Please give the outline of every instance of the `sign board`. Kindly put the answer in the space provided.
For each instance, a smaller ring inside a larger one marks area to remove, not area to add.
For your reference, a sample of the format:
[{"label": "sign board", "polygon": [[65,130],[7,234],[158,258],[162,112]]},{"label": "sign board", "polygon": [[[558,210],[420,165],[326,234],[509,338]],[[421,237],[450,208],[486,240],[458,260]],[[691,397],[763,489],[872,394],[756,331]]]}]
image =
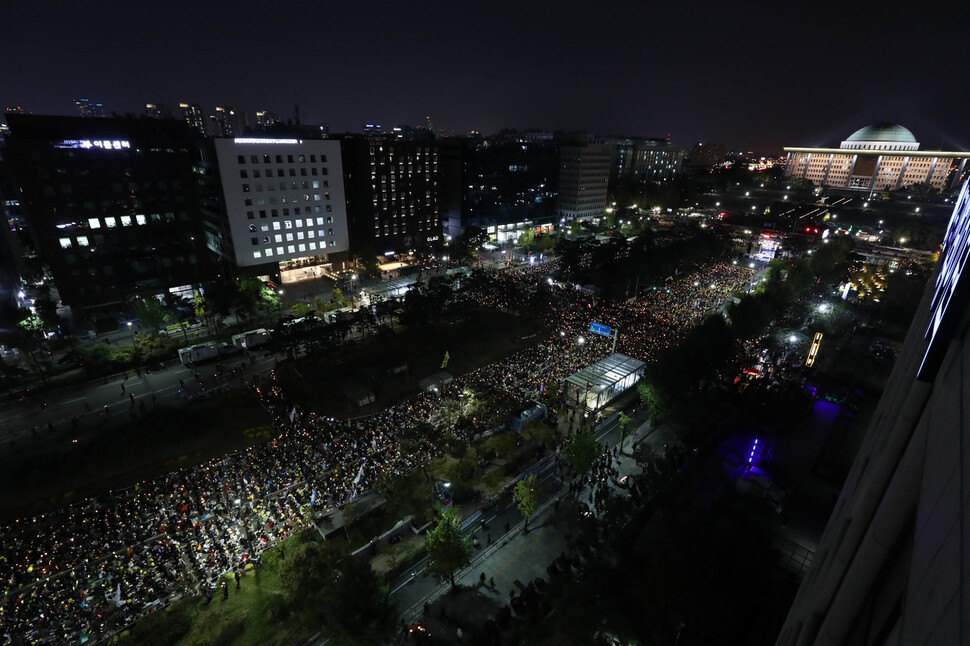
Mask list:
[{"label": "sign board", "polygon": [[923,338],[929,343],[916,378],[922,381],[930,381],[934,379],[949,345],[955,328],[970,301],[970,280],[965,280],[960,284],[962,274],[970,254],[970,195],[966,181],[957,200],[944,239],[934,293],[930,306],[930,323]]},{"label": "sign board", "polygon": [[610,327],[596,322],[591,322],[590,327],[590,332],[596,334],[608,337],[612,336],[612,331]]}]

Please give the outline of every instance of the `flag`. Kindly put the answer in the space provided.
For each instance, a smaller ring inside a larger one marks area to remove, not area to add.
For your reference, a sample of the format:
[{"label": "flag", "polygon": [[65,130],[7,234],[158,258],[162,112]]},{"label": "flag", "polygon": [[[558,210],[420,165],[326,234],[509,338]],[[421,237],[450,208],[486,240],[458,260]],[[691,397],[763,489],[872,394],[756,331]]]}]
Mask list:
[{"label": "flag", "polygon": [[310,504],[311,507],[315,505],[317,495],[317,491],[315,487],[312,493],[311,497]]},{"label": "flag", "polygon": [[114,603],[116,607],[120,607],[121,603],[121,594],[120,583],[118,583],[116,589],[114,597]]},{"label": "flag", "polygon": [[364,465],[362,464],[359,469],[358,473],[353,482],[354,485],[358,484],[362,476],[364,469]]},{"label": "flag", "polygon": [[297,410],[296,406],[294,406],[289,416],[291,423],[294,422],[295,418],[296,418]]},{"label": "flag", "polygon": [[449,352],[446,350],[443,360],[441,364],[441,369],[442,369],[446,368],[450,358]]}]

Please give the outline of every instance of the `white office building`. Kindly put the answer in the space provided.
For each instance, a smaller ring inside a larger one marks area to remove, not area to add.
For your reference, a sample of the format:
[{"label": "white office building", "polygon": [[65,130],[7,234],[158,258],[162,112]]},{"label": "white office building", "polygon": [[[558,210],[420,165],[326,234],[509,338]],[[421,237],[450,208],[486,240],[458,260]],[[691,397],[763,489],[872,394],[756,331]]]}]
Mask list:
[{"label": "white office building", "polygon": [[235,262],[241,268],[278,263],[280,279],[285,283],[315,277],[334,269],[335,255],[349,251],[349,241],[340,147],[339,141],[289,138],[239,137],[215,139],[215,146],[222,182]]}]

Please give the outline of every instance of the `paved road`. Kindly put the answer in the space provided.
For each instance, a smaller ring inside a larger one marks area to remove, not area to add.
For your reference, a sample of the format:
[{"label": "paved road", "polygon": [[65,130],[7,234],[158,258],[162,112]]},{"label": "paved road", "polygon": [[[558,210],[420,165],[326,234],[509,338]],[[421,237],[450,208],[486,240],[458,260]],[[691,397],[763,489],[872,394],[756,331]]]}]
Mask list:
[{"label": "paved road", "polygon": [[[195,378],[193,371],[177,363],[156,371],[123,374],[31,395],[22,405],[10,400],[0,411],[0,443],[31,437],[34,429],[45,432],[50,424],[57,430],[61,430],[77,421],[77,426],[81,431],[106,417],[114,418],[127,415],[132,406],[152,408],[155,404],[182,405],[190,399],[214,388],[237,387],[259,375],[265,374],[276,365],[275,357],[257,351],[248,361],[242,354],[223,360],[224,376],[214,377],[218,367],[213,363],[198,366],[199,380]],[[237,368],[237,374],[234,378],[230,371]]]}]

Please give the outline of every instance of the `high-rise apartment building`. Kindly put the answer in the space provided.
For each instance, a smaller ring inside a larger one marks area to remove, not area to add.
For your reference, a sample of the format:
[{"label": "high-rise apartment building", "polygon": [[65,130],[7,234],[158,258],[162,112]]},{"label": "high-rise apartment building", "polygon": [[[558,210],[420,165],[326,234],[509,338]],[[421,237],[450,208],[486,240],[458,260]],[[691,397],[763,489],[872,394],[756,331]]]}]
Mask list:
[{"label": "high-rise apartment building", "polygon": [[205,113],[201,105],[194,103],[179,102],[179,107],[182,112],[182,120],[199,133],[204,136],[208,133],[206,125]]},{"label": "high-rise apartment building", "polygon": [[264,130],[280,123],[280,120],[277,114],[271,111],[266,110],[256,111],[256,117],[257,127],[262,130]]},{"label": "high-rise apartment building", "polygon": [[213,134],[217,137],[233,137],[240,136],[250,130],[250,127],[247,112],[230,107],[221,107],[217,106],[215,109],[215,114],[210,117],[213,127]]},{"label": "high-rise apartment building", "polygon": [[160,103],[146,103],[146,115],[151,118],[160,119],[172,119],[172,113],[167,105]]},{"label": "high-rise apartment building", "polygon": [[349,240],[340,143],[336,141],[293,138],[262,137],[219,138],[214,140],[228,219],[230,241],[213,241],[212,246],[220,246],[220,253],[233,259],[236,265],[250,274],[270,276],[285,283],[341,268],[348,257]]},{"label": "high-rise apartment building", "polygon": [[955,186],[961,181],[970,152],[919,150],[920,145],[911,131],[901,125],[889,123],[878,123],[860,129],[843,141],[839,148],[784,147],[787,156],[785,176],[807,179],[817,185],[864,191],[896,190],[907,185],[925,183],[940,191]]},{"label": "high-rise apartment building", "polygon": [[442,244],[442,235],[438,204],[438,153],[435,141],[411,141],[395,139],[391,136],[347,136],[341,139],[352,247],[357,253],[383,255],[435,252]]},{"label": "high-rise apartment building", "polygon": [[588,143],[580,140],[562,145],[560,151],[559,192],[557,206],[558,217],[567,220],[593,218],[603,216],[609,203],[608,187],[614,147],[610,144]]},{"label": "high-rise apartment building", "polygon": [[894,645],[899,646],[967,644],[970,640],[970,597],[967,592],[970,567],[970,385],[970,279],[965,276],[970,245],[970,193],[965,182],[952,215],[937,268],[923,298],[849,474],[819,544],[810,569],[799,590],[777,641],[778,646]]},{"label": "high-rise apartment building", "polygon": [[221,204],[209,143],[180,121],[122,118],[93,119],[16,114],[7,116],[11,132],[6,138],[5,158],[14,184],[20,191],[20,203],[34,250],[48,265],[63,303],[81,317],[117,314],[125,309],[125,300],[135,295],[156,295],[168,291],[186,291],[217,276],[216,257],[205,244],[223,224]]}]

